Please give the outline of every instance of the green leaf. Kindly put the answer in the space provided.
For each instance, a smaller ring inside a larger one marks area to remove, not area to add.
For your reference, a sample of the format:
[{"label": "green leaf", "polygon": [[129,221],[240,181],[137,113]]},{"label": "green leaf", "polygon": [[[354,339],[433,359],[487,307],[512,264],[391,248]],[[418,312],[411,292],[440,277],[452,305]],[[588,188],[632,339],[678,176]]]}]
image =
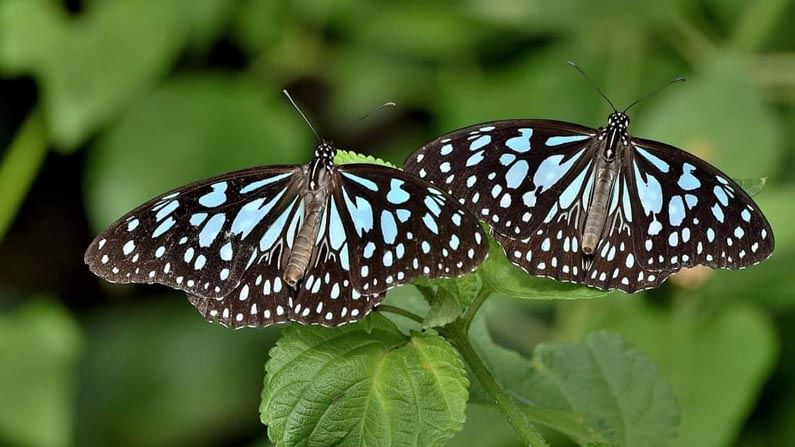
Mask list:
[{"label": "green leaf", "polygon": [[678,313],[658,309],[636,301],[602,307],[589,320],[589,327],[603,327],[620,332],[639,346],[656,361],[664,375],[669,378],[680,401],[682,412],[682,423],[679,436],[673,446],[692,446],[715,447],[730,445],[742,426],[745,419],[757,401],[758,394],[771,371],[776,357],[777,345],[774,329],[766,316],[750,306],[734,307],[707,318],[694,316],[689,308]]},{"label": "green leaf", "polygon": [[285,102],[275,93],[263,95],[254,84],[245,78],[217,75],[203,75],[177,78],[169,81],[152,93],[143,97],[91,148],[88,161],[87,201],[92,224],[98,230],[145,200],[170,189],[203,178],[233,170],[268,164],[285,164],[305,161],[312,153],[311,135]]},{"label": "green leaf", "polygon": [[633,135],[665,142],[681,148],[711,162],[732,177],[749,178],[769,176],[777,169],[780,134],[775,115],[758,90],[753,86],[747,73],[750,68],[744,61],[729,56],[716,59],[701,71],[688,78],[688,83],[672,88],[655,100],[654,105],[647,105],[648,111],[638,112]]},{"label": "green leaf", "polygon": [[565,283],[545,278],[533,277],[509,261],[501,247],[493,238],[489,236],[490,245],[489,256],[481,265],[478,272],[486,285],[492,291],[509,295],[513,297],[525,299],[585,299],[605,296],[606,292],[584,286]]},{"label": "green leaf", "polygon": [[266,375],[260,410],[263,423],[268,424],[269,438],[279,446],[309,445],[376,446],[440,446],[463,426],[468,384],[461,357],[444,339],[435,335],[415,333],[406,338],[393,324],[378,314],[372,314],[364,321],[334,329],[302,326],[287,326],[284,336],[272,351],[266,367]]},{"label": "green leaf", "polygon": [[42,447],[72,446],[74,424],[74,404],[77,360],[82,348],[82,334],[76,321],[61,307],[50,301],[33,301],[10,313],[0,313],[0,358],[5,366],[0,369],[0,393],[3,403],[0,407],[0,444]]},{"label": "green leaf", "polygon": [[439,287],[429,310],[425,317],[422,326],[424,328],[440,327],[452,322],[462,314],[463,310],[456,295],[445,288]]},{"label": "green leaf", "polygon": [[376,164],[393,168],[398,169],[395,165],[389,162],[370,155],[366,155],[346,150],[338,150],[334,160],[335,163],[340,164],[346,164],[363,163]]},{"label": "green leaf", "polygon": [[78,20],[72,20],[59,2],[47,0],[8,0],[0,3],[0,29],[4,30],[0,43],[0,70],[12,74],[32,73],[40,84],[50,137],[61,149],[75,149],[98,128],[108,122],[165,74],[184,46],[193,38],[206,42],[221,28],[229,3],[222,0],[181,0],[173,1],[147,0],[90,2]]},{"label": "green leaf", "polygon": [[[540,344],[530,360],[497,345],[490,339],[482,314],[474,322],[471,335],[476,347],[504,388],[526,407],[526,413],[531,420],[560,431],[582,445],[592,442],[608,442],[617,446],[667,446],[676,435],[679,418],[678,406],[670,386],[657,371],[653,363],[640,351],[615,334],[604,332],[592,333],[583,343],[553,344]],[[473,389],[473,397],[482,396],[477,389]]]}]

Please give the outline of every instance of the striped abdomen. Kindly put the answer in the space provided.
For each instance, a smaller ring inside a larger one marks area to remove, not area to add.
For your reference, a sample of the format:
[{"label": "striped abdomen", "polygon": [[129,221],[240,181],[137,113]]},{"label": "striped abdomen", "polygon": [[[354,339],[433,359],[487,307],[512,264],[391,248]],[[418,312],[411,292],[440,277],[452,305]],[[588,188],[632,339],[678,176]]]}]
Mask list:
[{"label": "striped abdomen", "polygon": [[308,200],[303,222],[296,237],[283,276],[283,278],[289,285],[293,286],[304,276],[312,255],[317,236],[325,200],[314,197]]},{"label": "striped abdomen", "polygon": [[593,194],[586,218],[582,233],[581,245],[583,253],[587,255],[593,254],[599,242],[605,222],[612,189],[618,170],[618,163],[614,162],[605,162],[597,165],[597,170],[595,182],[593,189]]}]

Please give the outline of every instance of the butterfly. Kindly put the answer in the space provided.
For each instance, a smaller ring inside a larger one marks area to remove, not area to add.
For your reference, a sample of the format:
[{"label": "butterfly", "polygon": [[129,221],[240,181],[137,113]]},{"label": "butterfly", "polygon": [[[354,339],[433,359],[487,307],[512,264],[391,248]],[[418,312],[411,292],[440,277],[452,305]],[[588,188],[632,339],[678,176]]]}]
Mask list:
[{"label": "butterfly", "polygon": [[113,283],[158,283],[186,292],[190,301],[206,319],[232,327],[260,327],[287,321],[333,326],[360,319],[382,300],[386,291],[420,276],[451,277],[473,270],[487,256],[487,241],[477,219],[446,193],[411,174],[384,166],[368,164],[335,165],[336,148],[330,143],[319,139],[313,159],[306,165],[265,166],[236,171],[181,187],[152,199],[120,218],[90,244],[84,258],[93,273]]},{"label": "butterfly", "polygon": [[753,265],[769,257],[774,247],[774,237],[768,221],[751,198],[735,181],[707,162],[673,146],[628,135],[629,115],[613,108],[606,126],[595,129],[567,122],[547,120],[509,120],[484,123],[454,131],[422,146],[407,159],[404,168],[459,198],[460,203],[491,225],[492,232],[510,261],[532,275],[583,284],[604,290],[619,289],[629,293],[656,287],[677,270],[701,264],[714,268],[737,269]]}]

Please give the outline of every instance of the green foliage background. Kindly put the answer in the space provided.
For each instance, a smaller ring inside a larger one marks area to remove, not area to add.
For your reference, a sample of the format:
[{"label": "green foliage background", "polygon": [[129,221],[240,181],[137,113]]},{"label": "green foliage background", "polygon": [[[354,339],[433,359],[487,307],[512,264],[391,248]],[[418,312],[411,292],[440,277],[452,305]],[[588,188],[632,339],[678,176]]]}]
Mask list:
[{"label": "green foliage background", "polygon": [[[687,271],[657,290],[638,295],[596,294],[583,288],[561,288],[547,280],[527,280],[492,262],[483,268],[496,291],[472,323],[474,347],[535,421],[550,417],[550,410],[580,415],[578,420],[554,419],[547,434],[555,446],[594,438],[582,428],[607,424],[610,440],[621,445],[752,446],[795,445],[795,282],[791,267],[795,257],[795,185],[795,8],[790,0],[664,0],[660,2],[563,0],[367,1],[329,0],[0,0],[0,446],[85,446],[266,445],[266,433],[259,419],[264,363],[283,328],[237,331],[207,325],[181,295],[155,287],[116,287],[100,282],[82,266],[82,251],[95,233],[126,211],[159,192],[199,178],[254,165],[303,162],[312,154],[313,136],[279,92],[288,87],[324,134],[343,146],[400,165],[408,152],[442,133],[477,122],[514,117],[554,118],[601,126],[610,108],[564,62],[577,60],[617,104],[625,104],[678,74],[689,80],[633,108],[633,134],[675,144],[714,163],[735,178],[768,180],[756,199],[776,231],[777,247],[773,259],[742,272]],[[463,375],[457,357],[436,356],[451,395],[466,397],[456,383],[470,382],[468,407],[450,407],[446,418],[429,406],[423,420],[439,431],[421,429],[417,442],[439,443],[464,427],[447,445],[519,446],[516,436],[476,381]],[[308,339],[336,336],[356,341],[363,331],[378,330],[389,362],[409,368],[430,348],[448,352],[445,341],[404,321],[377,317],[338,333],[290,327],[273,354],[272,372],[282,357]],[[609,415],[631,414],[639,396],[617,392],[615,402],[597,392],[613,377],[625,384],[628,370],[649,378],[666,409],[641,420],[615,421]],[[424,304],[412,286],[391,292],[388,302],[426,315],[426,327],[441,326],[470,302]],[[391,99],[399,108],[376,115],[347,133],[342,130],[371,108]],[[594,373],[593,360],[609,356],[612,370]],[[273,430],[292,436],[287,419]],[[466,296],[466,284],[457,283],[453,296]],[[669,385],[678,403],[665,404]]]}]

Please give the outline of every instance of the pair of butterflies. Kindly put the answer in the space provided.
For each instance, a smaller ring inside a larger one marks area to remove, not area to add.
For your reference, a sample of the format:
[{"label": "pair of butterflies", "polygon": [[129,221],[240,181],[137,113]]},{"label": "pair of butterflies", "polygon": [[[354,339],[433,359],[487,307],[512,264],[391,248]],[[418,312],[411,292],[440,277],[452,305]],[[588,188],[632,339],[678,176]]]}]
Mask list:
[{"label": "pair of butterflies", "polygon": [[406,161],[405,171],[369,164],[334,165],[335,147],[322,140],[308,165],[258,167],[234,172],[181,187],[145,203],[118,220],[92,242],[84,257],[92,272],[114,283],[158,283],[183,291],[206,319],[233,327],[260,327],[287,321],[333,326],[360,319],[381,301],[387,290],[418,277],[452,277],[474,270],[488,254],[488,241],[477,220],[486,220],[510,260],[530,274],[600,288],[633,292],[655,287],[679,269],[701,264],[716,268],[738,269],[761,262],[771,254],[774,244],[772,231],[761,211],[737,183],[706,162],[667,144],[632,137],[626,132],[630,120],[625,113],[613,111],[605,127],[594,129],[566,122],[543,120],[494,121],[458,130],[422,146]]}]

